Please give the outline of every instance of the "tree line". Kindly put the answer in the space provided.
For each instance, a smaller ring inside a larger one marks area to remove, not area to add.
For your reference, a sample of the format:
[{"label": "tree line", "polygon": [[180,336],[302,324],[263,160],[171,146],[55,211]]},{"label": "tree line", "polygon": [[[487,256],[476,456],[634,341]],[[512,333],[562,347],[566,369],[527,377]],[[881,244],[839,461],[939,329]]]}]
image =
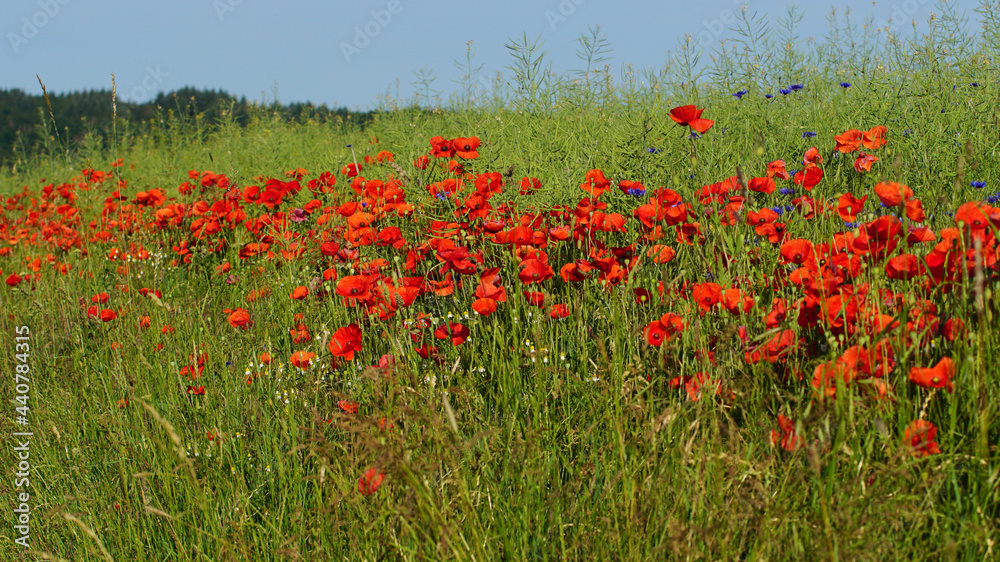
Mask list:
[{"label": "tree line", "polygon": [[323,123],[338,120],[364,127],[373,117],[373,112],[355,112],[342,107],[334,109],[323,104],[295,103],[291,104],[248,102],[245,96],[239,98],[221,90],[208,90],[187,87],[168,93],[160,93],[152,100],[142,103],[118,100],[112,108],[112,91],[107,89],[48,94],[48,102],[43,94],[30,94],[18,89],[0,89],[0,164],[8,164],[23,156],[31,155],[54,140],[65,146],[72,146],[91,132],[103,140],[109,138],[112,133],[113,118],[139,129],[153,121],[169,119],[174,124],[188,122],[210,127],[226,121],[246,126],[253,115],[265,112],[292,121],[312,119]]}]

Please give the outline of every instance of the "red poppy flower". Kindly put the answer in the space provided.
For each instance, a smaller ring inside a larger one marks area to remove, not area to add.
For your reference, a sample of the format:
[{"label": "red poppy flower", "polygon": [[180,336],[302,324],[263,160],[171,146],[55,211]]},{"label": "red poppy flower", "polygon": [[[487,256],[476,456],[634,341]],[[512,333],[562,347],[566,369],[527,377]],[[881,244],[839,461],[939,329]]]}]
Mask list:
[{"label": "red poppy flower", "polygon": [[708,130],[714,125],[714,121],[700,117],[705,108],[699,109],[694,105],[687,105],[673,108],[670,112],[671,119],[683,126],[690,126],[692,129],[700,134],[704,134]]},{"label": "red poppy flower", "polygon": [[721,301],[722,294],[720,285],[716,283],[710,282],[708,283],[701,283],[693,285],[691,293],[692,298],[699,306],[701,315],[705,314],[713,307]]},{"label": "red poppy flower", "polygon": [[477,298],[471,305],[472,309],[479,315],[486,316],[495,311],[497,307],[497,301],[491,298]]},{"label": "red poppy flower", "polygon": [[539,259],[528,259],[520,263],[520,272],[518,276],[522,283],[526,284],[535,283],[540,283],[553,277],[554,271],[548,264]]},{"label": "red poppy flower", "polygon": [[584,183],[580,185],[581,189],[587,193],[592,197],[598,197],[609,189],[610,185],[610,181],[606,179],[603,173],[600,169],[591,169],[586,174]]},{"label": "red poppy flower", "polygon": [[440,326],[435,330],[434,334],[437,339],[450,339],[452,344],[456,346],[460,345],[465,342],[469,335],[470,331],[467,327],[459,323],[454,323],[448,322],[444,325]]},{"label": "red poppy flower", "polygon": [[774,181],[771,177],[755,177],[750,180],[747,185],[747,188],[751,191],[769,194],[773,193],[776,189],[776,185]]},{"label": "red poppy flower", "polygon": [[754,306],[754,300],[750,295],[744,294],[738,289],[733,288],[723,290],[721,301],[722,306],[728,310],[731,314],[738,315],[749,312]]},{"label": "red poppy flower", "polygon": [[887,261],[885,267],[885,271],[888,277],[892,279],[903,280],[914,279],[923,273],[923,265],[919,258],[911,254],[902,254]]},{"label": "red poppy flower", "polygon": [[854,168],[858,173],[869,172],[873,163],[879,160],[878,157],[862,152],[856,159],[854,163]]},{"label": "red poppy flower", "polygon": [[772,446],[777,445],[790,452],[794,452],[802,446],[803,442],[802,438],[796,434],[795,424],[791,419],[779,414],[778,419],[779,430],[773,430],[770,435],[770,442]]},{"label": "red poppy flower", "polygon": [[359,403],[354,401],[342,399],[337,402],[338,408],[343,412],[349,414],[357,414],[359,410]]},{"label": "red poppy flower", "polygon": [[6,284],[11,287],[15,287],[20,284],[23,278],[18,273],[13,273],[8,276],[6,280]]},{"label": "red poppy flower", "polygon": [[372,285],[372,280],[369,276],[359,275],[342,277],[337,285],[336,290],[337,294],[346,298],[359,299],[363,300],[369,298]]},{"label": "red poppy flower", "polygon": [[802,187],[807,191],[811,190],[814,187],[822,180],[823,174],[822,169],[817,166],[807,166],[795,174],[794,178],[794,182]]},{"label": "red poppy flower", "polygon": [[194,387],[189,385],[186,392],[193,395],[205,395],[205,387],[203,386]]},{"label": "red poppy flower", "polygon": [[109,322],[117,318],[117,314],[114,310],[108,309],[103,309],[100,313],[100,319],[104,322]]},{"label": "red poppy flower", "polygon": [[386,474],[373,467],[363,473],[358,482],[358,492],[366,496],[374,494],[382,484]]},{"label": "red poppy flower", "polygon": [[290,357],[290,363],[297,368],[303,370],[309,367],[312,361],[316,356],[314,352],[296,351]]},{"label": "red poppy flower", "polygon": [[544,307],[545,293],[541,292],[523,291],[523,295],[528,304],[540,308]]},{"label": "red poppy flower", "polygon": [[784,160],[777,160],[767,164],[767,177],[771,178],[776,177],[786,180],[790,179],[790,175],[786,170],[786,166]]},{"label": "red poppy flower", "polygon": [[937,431],[937,427],[933,424],[925,420],[915,420],[905,429],[903,438],[904,444],[914,456],[922,457],[941,453],[938,444],[934,441]]},{"label": "red poppy flower", "polygon": [[349,177],[356,177],[360,172],[362,168],[362,165],[354,163],[351,163],[346,165],[342,168],[341,173]]},{"label": "red poppy flower", "polygon": [[102,292],[92,296],[91,301],[96,304],[101,304],[105,303],[109,300],[109,296],[107,292]]},{"label": "red poppy flower", "polygon": [[302,323],[298,323],[295,328],[290,329],[290,335],[294,343],[298,344],[305,343],[311,340],[311,335],[306,325]]},{"label": "red poppy flower", "polygon": [[294,289],[290,295],[290,298],[294,300],[300,300],[304,299],[308,296],[309,292],[308,288],[304,286],[299,286]]},{"label": "red poppy flower", "polygon": [[452,142],[440,136],[435,136],[430,139],[431,149],[432,155],[436,158],[450,158],[455,156],[456,151]]},{"label": "red poppy flower", "polygon": [[519,194],[524,195],[532,194],[538,191],[541,187],[541,182],[537,178],[531,177],[524,177],[520,182],[519,188],[520,186]]},{"label": "red poppy flower", "polygon": [[922,203],[919,199],[911,198],[905,202],[905,214],[911,221],[918,222],[923,222],[926,218],[922,205]]},{"label": "red poppy flower", "polygon": [[861,199],[857,199],[852,193],[844,193],[838,200],[838,213],[841,219],[846,222],[853,222],[858,214],[863,210],[864,203],[867,199],[867,195],[862,197]]},{"label": "red poppy flower", "polygon": [[338,329],[333,335],[328,345],[329,349],[334,356],[343,358],[349,361],[354,359],[355,353],[362,349],[362,330],[358,325],[353,323],[348,326]]},{"label": "red poppy flower", "polygon": [[480,144],[480,139],[477,137],[463,138],[465,137],[459,137],[452,140],[451,143],[455,151],[455,156],[466,159],[474,159],[479,157],[477,150]]},{"label": "red poppy flower", "polygon": [[803,239],[792,239],[784,242],[781,247],[781,255],[785,263],[802,264],[808,262],[813,262],[815,259],[813,244],[809,240]]},{"label": "red poppy flower", "polygon": [[245,329],[251,324],[249,311],[243,308],[238,308],[230,312],[228,319],[229,324],[233,327],[239,329]]},{"label": "red poppy flower", "polygon": [[955,214],[955,218],[956,224],[960,223],[964,223],[966,227],[975,230],[985,229],[989,224],[989,220],[977,202],[967,202],[959,207]]},{"label": "red poppy flower", "polygon": [[650,345],[658,347],[662,345],[668,338],[666,332],[666,328],[659,320],[655,320],[647,325],[644,331],[644,334],[647,342]]},{"label": "red poppy flower", "polygon": [[869,131],[862,133],[862,145],[869,150],[875,150],[887,143],[885,137],[888,131],[887,127],[880,125],[871,128]]},{"label": "red poppy flower", "polygon": [[862,142],[862,132],[856,129],[849,129],[840,135],[836,135],[834,138],[836,142],[836,150],[842,153],[849,153],[859,149]]},{"label": "red poppy flower", "polygon": [[934,367],[928,368],[914,366],[910,368],[909,376],[909,380],[919,386],[926,388],[943,388],[950,393],[953,390],[952,379],[956,372],[955,366],[951,358],[947,357],[943,357]]},{"label": "red poppy flower", "polygon": [[895,207],[900,205],[906,200],[913,196],[913,191],[906,185],[895,182],[879,182],[874,188],[875,192],[882,204],[888,207]]},{"label": "red poppy flower", "polygon": [[554,304],[549,314],[550,318],[555,319],[560,319],[568,317],[570,313],[569,309],[567,305],[562,303]]}]

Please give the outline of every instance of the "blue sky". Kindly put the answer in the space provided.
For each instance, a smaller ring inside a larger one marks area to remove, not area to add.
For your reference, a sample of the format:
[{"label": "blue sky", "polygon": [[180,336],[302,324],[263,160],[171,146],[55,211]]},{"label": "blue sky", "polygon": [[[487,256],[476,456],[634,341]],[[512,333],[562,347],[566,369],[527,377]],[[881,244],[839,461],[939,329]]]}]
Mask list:
[{"label": "blue sky", "polygon": [[[504,44],[525,34],[532,39],[540,36],[553,70],[561,73],[581,66],[576,54],[578,37],[596,24],[601,25],[613,50],[609,63],[616,71],[626,62],[637,68],[660,69],[686,32],[708,43],[733,35],[730,22],[743,5],[773,21],[785,14],[788,3],[781,0],[715,0],[610,2],[595,0],[508,0],[504,2],[476,2],[396,0],[270,2],[261,0],[4,0],[0,6],[0,29],[5,39],[0,48],[0,88],[19,88],[32,93],[40,93],[36,73],[53,92],[109,88],[114,72],[120,99],[141,101],[188,85],[223,90],[253,100],[272,100],[275,93],[281,102],[309,101],[364,110],[373,108],[386,93],[408,100],[414,94],[414,72],[427,67],[438,77],[432,86],[446,97],[457,89],[461,74],[454,61],[465,59],[468,41],[473,41],[485,84],[511,62]],[[826,17],[834,7],[842,14],[847,7],[859,25],[871,16],[877,27],[892,25],[908,32],[911,19],[924,23],[935,8],[935,0],[809,2],[799,32],[823,41],[827,28]],[[965,9],[975,30],[975,1],[963,0],[957,4]]]}]

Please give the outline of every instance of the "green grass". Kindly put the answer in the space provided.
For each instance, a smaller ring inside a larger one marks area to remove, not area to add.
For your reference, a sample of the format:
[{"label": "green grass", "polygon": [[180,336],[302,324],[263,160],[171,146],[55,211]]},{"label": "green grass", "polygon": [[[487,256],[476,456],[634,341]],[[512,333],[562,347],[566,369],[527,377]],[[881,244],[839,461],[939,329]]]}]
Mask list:
[{"label": "green grass", "polygon": [[[777,364],[747,362],[736,334],[743,325],[758,342],[770,338],[762,322],[773,298],[799,299],[799,288],[774,284],[780,249],[763,241],[751,256],[752,229],[701,218],[706,244],[686,247],[665,236],[678,257],[663,266],[645,260],[622,285],[608,291],[595,279],[572,285],[559,279],[558,266],[586,256],[570,241],[546,248],[557,275],[539,288],[571,310],[568,319],[554,320],[522,298],[515,257],[479,236],[461,240],[501,271],[509,299],[487,317],[473,314],[471,282],[448,297],[424,296],[389,320],[368,317],[337,298],[291,301],[292,288],[308,284],[331,264],[314,250],[298,261],[238,258],[239,248],[255,239],[243,226],[221,232],[224,249],[195,245],[190,264],[170,265],[189,228],[116,230],[99,216],[118,179],[126,196],[159,187],[182,203],[219,200],[222,190],[179,194],[190,170],[211,170],[244,187],[302,166],[313,179],[323,171],[339,172],[335,193],[321,197],[324,207],[356,199],[341,167],[388,149],[407,174],[405,193],[419,220],[385,217],[378,226],[399,226],[414,245],[426,235],[425,221],[450,216],[422,187],[448,174],[411,167],[433,137],[477,136],[484,141],[467,172],[511,171],[495,206],[510,200],[521,211],[576,204],[585,172],[599,167],[607,177],[674,189],[692,203],[695,190],[733,175],[762,176],[768,162],[783,158],[792,171],[811,145],[821,150],[825,178],[810,194],[819,201],[847,192],[870,195],[860,223],[882,214],[871,188],[880,180],[905,182],[921,199],[935,233],[952,225],[957,206],[998,191],[998,79],[987,47],[948,66],[918,59],[933,39],[909,46],[917,77],[895,68],[835,75],[803,65],[805,90],[765,101],[762,82],[608,92],[560,81],[543,104],[512,101],[457,110],[401,108],[383,113],[365,131],[257,115],[250,125],[207,128],[181,119],[64,149],[55,142],[0,173],[0,193],[30,195],[4,204],[1,276],[28,272],[25,258],[42,257],[39,280],[1,289],[3,431],[15,433],[15,328],[30,327],[31,549],[25,557],[75,560],[676,559],[805,560],[988,559],[996,555],[1000,492],[997,284],[996,269],[984,272],[985,307],[977,310],[975,278],[927,294],[944,318],[964,318],[970,337],[921,343],[896,330],[887,335],[896,350],[896,365],[886,378],[892,400],[874,400],[864,384],[839,387],[836,400],[820,400],[809,383],[816,366],[876,339],[862,332],[846,340],[821,329],[800,329],[792,312],[784,323],[814,346]],[[110,180],[76,193],[86,251],[33,243],[18,233],[44,230],[30,220],[44,185],[80,182],[84,167],[114,172]],[[757,303],[744,317],[717,310],[702,316],[688,299],[669,298],[640,306],[631,289],[704,282],[708,273],[725,288],[737,282],[753,290]],[[834,150],[834,134],[886,124],[890,139],[870,173],[860,174]],[[424,342],[442,348],[441,363],[421,358],[404,322],[420,312],[469,326],[471,339],[453,347],[424,330]],[[956,361],[955,392],[929,392],[908,382],[909,367],[933,365],[944,354]],[[364,326],[363,349],[354,360],[331,368],[326,337],[352,322]],[[782,216],[791,238],[827,241],[845,228],[838,217],[808,220],[790,212]],[[916,459],[902,442],[903,430],[918,417],[936,424],[941,453]],[[909,295],[908,306],[891,313],[905,323],[921,284],[889,280],[880,266],[865,267],[853,283]],[[695,142],[669,118],[669,108],[696,102],[716,126]],[[667,310],[683,315],[688,328],[660,349],[647,344],[643,329]],[[705,371],[726,390],[694,400],[669,380]],[[804,446],[792,453],[768,444],[779,413],[793,419]],[[107,252],[140,243],[153,255],[121,274]],[[86,315],[91,296],[105,291],[120,318],[105,324]],[[401,275],[407,253],[365,245],[363,259],[386,258],[391,275]],[[383,485],[373,496],[358,494],[358,478],[371,466],[386,472]],[[630,216],[637,203],[612,186],[607,211]],[[245,332],[229,326],[223,309],[247,308],[255,324]],[[16,457],[7,449],[0,497],[13,498]],[[0,557],[13,560],[21,551],[8,515]],[[299,373],[287,360],[298,349],[317,353],[315,366]],[[776,193],[752,195],[748,210],[791,203]],[[637,223],[631,219],[628,234],[601,234],[610,247],[635,242]],[[177,373],[204,352],[204,372],[195,382]],[[544,188],[536,195],[517,195],[517,180],[538,177]],[[295,345],[288,330],[303,322],[317,339]],[[372,164],[361,175],[386,180],[395,169]],[[308,221],[288,227],[301,236],[324,229]],[[281,210],[301,207],[312,197],[305,188]],[[399,362],[388,372],[373,368],[385,353]],[[342,398],[360,403],[357,415],[340,412]],[[158,302],[137,294],[143,286],[163,292]],[[247,303],[247,293],[265,287],[272,295]],[[356,263],[335,265],[340,278],[355,272]],[[214,267],[231,262],[231,283]],[[742,86],[752,92],[740,101],[729,94]],[[61,275],[44,258],[72,266]],[[187,394],[189,384],[206,386],[205,395]],[[139,316],[150,316],[150,330],[137,328]],[[101,229],[112,233],[106,242],[92,238]],[[696,353],[713,350],[717,365]],[[243,203],[250,217],[262,209]],[[263,351],[275,360],[260,366]]]}]

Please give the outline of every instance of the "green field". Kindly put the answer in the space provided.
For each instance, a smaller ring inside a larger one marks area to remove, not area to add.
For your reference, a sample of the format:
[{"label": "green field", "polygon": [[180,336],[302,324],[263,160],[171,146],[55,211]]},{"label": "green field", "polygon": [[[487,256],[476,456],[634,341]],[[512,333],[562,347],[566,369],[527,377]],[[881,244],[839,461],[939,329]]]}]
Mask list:
[{"label": "green field", "polygon": [[547,73],[542,50],[526,38],[512,41],[509,80],[479,95],[471,85],[447,104],[388,99],[367,126],[284,117],[259,107],[245,124],[172,115],[143,124],[118,121],[111,133],[69,143],[49,119],[47,140],[0,169],[0,364],[5,446],[0,558],[87,560],[666,560],[989,560],[1000,555],[1000,306],[1000,201],[1000,44],[993,10],[982,10],[983,33],[969,34],[947,17],[932,21],[928,33],[890,39],[835,19],[828,40],[801,51],[783,46],[781,28],[760,44],[762,22],[746,19],[742,40],[696,64],[697,51],[682,48],[661,72],[601,70],[599,33],[580,43],[587,72],[577,76]]}]

